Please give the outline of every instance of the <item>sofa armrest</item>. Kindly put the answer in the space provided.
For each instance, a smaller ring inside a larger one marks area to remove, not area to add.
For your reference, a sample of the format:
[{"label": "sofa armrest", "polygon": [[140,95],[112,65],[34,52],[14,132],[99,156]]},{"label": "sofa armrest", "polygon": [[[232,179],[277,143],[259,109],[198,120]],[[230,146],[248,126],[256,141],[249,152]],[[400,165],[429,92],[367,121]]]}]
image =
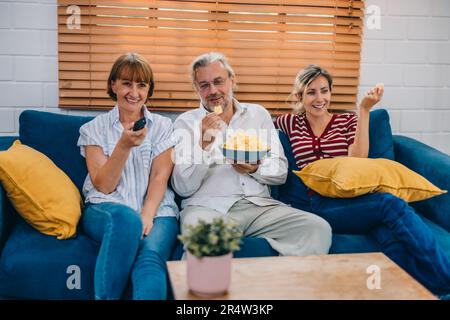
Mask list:
[{"label": "sofa armrest", "polygon": [[393,135],[394,145],[395,160],[401,163],[424,177],[439,188],[449,191],[448,193],[426,200],[412,203],[412,206],[423,215],[450,232],[450,156],[414,139],[398,135]]},{"label": "sofa armrest", "polygon": [[[10,232],[13,222],[14,212],[5,192],[2,185],[0,183],[0,255],[2,250],[2,249],[7,238]],[[0,151],[7,150],[18,137],[16,136],[4,136],[0,138]]]},{"label": "sofa armrest", "polygon": [[4,137],[0,137],[0,151],[5,150],[6,150],[11,146],[14,141],[18,139],[18,137],[16,136],[2,136]]},{"label": "sofa armrest", "polygon": [[0,256],[2,251],[2,250],[7,239],[8,238],[13,226],[16,221],[15,219],[14,210],[10,202],[7,197],[6,193],[2,185],[0,183]]},{"label": "sofa armrest", "polygon": [[4,208],[6,195],[2,185],[0,183],[0,255],[2,250],[5,240],[6,242],[6,234],[5,225],[6,211]]}]

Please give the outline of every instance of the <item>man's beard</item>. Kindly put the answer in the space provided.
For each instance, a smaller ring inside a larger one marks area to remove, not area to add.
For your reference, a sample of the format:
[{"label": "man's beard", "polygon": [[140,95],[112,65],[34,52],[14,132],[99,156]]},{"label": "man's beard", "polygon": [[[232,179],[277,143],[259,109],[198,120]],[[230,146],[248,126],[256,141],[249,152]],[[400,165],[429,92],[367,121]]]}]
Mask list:
[{"label": "man's beard", "polygon": [[[214,107],[220,105],[224,111],[225,111],[231,101],[233,101],[233,96],[231,93],[228,97],[222,96],[222,99],[223,101],[224,102],[213,105],[208,105],[202,100],[201,102],[204,108],[209,111],[212,112],[214,111]],[[208,101],[212,97],[208,97]],[[228,98],[230,99],[227,99]]]}]

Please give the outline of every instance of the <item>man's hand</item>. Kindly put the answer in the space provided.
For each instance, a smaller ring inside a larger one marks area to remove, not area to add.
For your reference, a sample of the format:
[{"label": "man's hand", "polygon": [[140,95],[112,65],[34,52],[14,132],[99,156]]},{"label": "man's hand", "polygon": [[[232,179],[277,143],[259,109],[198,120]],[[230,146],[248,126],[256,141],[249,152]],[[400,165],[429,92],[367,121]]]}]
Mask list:
[{"label": "man's hand", "polygon": [[378,84],[373,88],[369,90],[365,93],[365,95],[360,103],[360,110],[365,111],[369,112],[372,107],[381,100],[384,90],[384,85],[380,83],[381,84]]},{"label": "man's hand", "polygon": [[201,137],[200,144],[203,150],[206,150],[210,144],[214,142],[216,134],[220,131],[220,124],[222,120],[218,115],[214,113],[211,113],[207,115],[202,119],[201,128]]},{"label": "man's hand", "polygon": [[256,172],[258,170],[259,164],[255,164],[239,163],[234,163],[233,165],[232,163],[233,168],[238,172],[242,174],[248,174]]}]

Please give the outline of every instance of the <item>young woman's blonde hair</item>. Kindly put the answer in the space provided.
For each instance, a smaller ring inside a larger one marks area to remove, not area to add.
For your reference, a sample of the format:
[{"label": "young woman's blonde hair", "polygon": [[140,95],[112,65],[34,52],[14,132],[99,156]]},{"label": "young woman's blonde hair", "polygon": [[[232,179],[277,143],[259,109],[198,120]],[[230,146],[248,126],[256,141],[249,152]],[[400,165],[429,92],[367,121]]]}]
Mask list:
[{"label": "young woman's blonde hair", "polygon": [[127,53],[122,55],[116,60],[111,69],[107,85],[107,92],[110,97],[115,101],[117,101],[117,97],[112,88],[112,83],[118,79],[123,79],[135,82],[144,82],[149,84],[149,91],[147,97],[148,99],[153,95],[154,87],[154,82],[153,73],[151,68],[148,62],[144,57],[137,53]]},{"label": "young woman's blonde hair", "polygon": [[305,112],[302,100],[303,100],[303,94],[311,82],[320,76],[322,76],[326,78],[328,82],[330,91],[331,93],[332,87],[332,77],[329,72],[322,68],[317,65],[311,64],[304,69],[300,71],[297,75],[295,79],[294,86],[291,96],[295,98],[296,103],[292,106],[295,113],[301,113]]}]

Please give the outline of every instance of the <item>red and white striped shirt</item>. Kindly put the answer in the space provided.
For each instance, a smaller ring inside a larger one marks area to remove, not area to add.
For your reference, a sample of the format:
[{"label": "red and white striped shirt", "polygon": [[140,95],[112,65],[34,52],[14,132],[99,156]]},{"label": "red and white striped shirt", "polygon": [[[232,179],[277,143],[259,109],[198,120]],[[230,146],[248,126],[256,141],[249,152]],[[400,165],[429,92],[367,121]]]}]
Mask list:
[{"label": "red and white striped shirt", "polygon": [[300,169],[310,163],[320,159],[337,157],[342,156],[348,156],[348,147],[353,144],[356,130],[357,118],[356,114],[349,113],[339,114],[333,114],[332,118],[320,137],[316,137],[306,117],[305,112],[299,115],[289,114],[282,115],[275,119],[274,123],[275,127],[282,130],[289,138],[298,169]]}]

